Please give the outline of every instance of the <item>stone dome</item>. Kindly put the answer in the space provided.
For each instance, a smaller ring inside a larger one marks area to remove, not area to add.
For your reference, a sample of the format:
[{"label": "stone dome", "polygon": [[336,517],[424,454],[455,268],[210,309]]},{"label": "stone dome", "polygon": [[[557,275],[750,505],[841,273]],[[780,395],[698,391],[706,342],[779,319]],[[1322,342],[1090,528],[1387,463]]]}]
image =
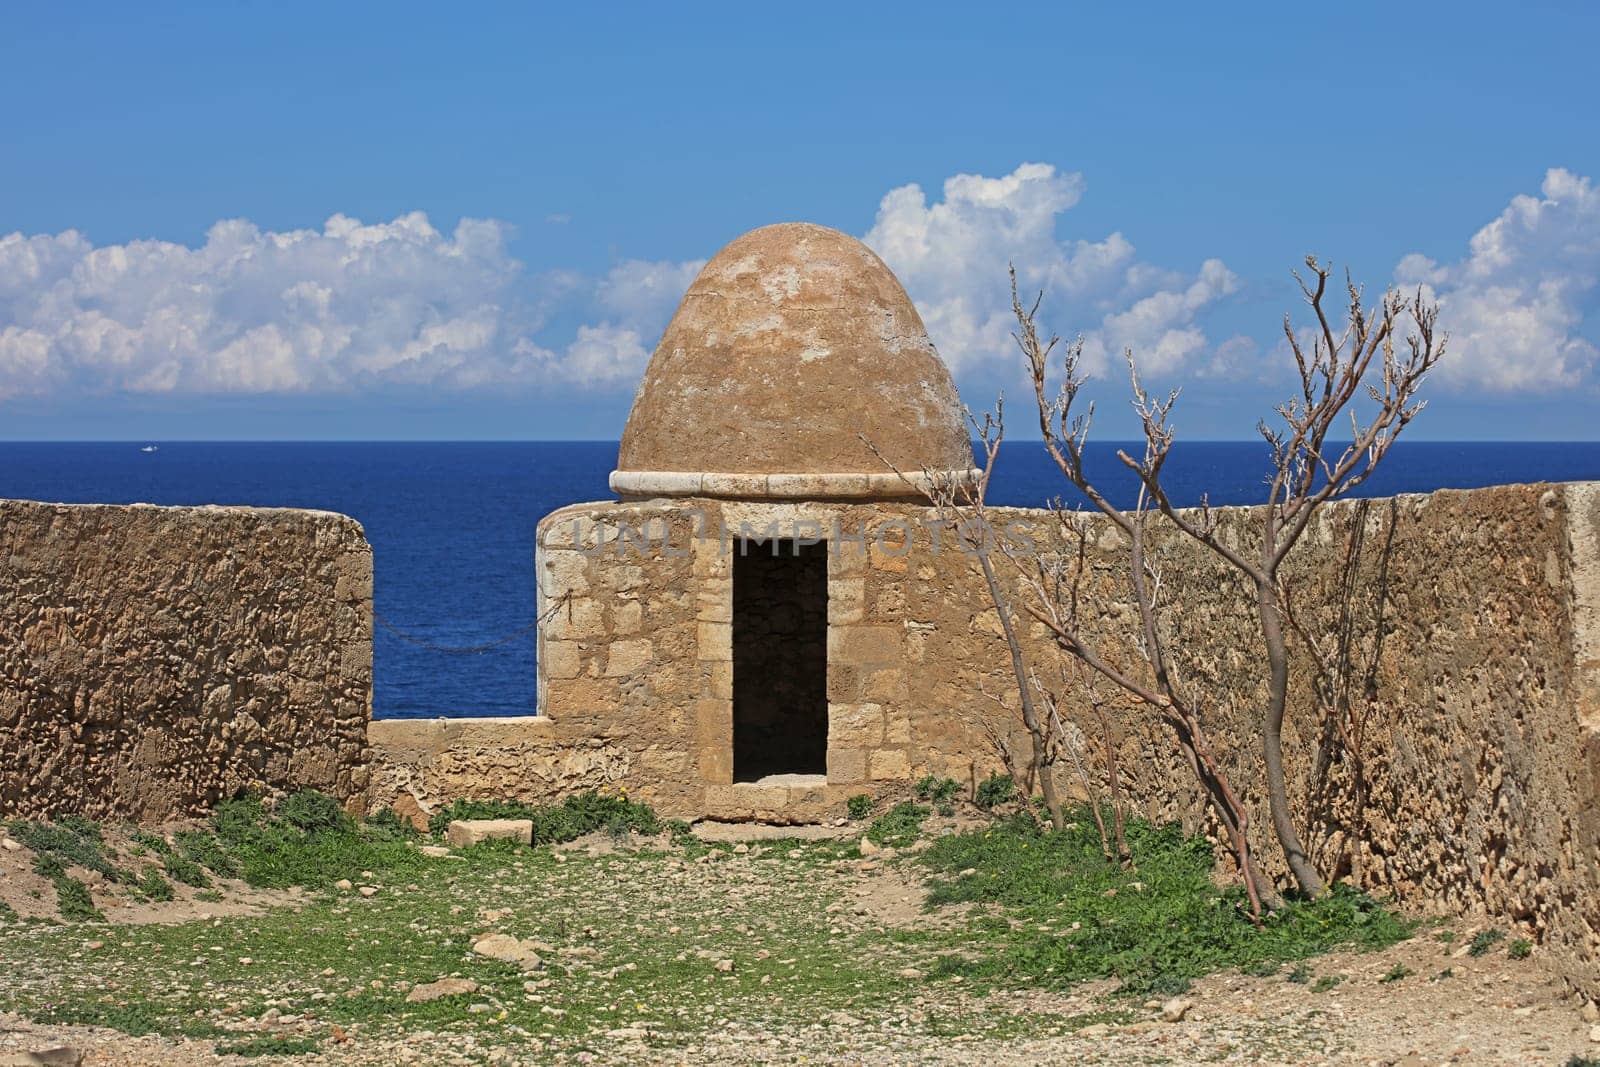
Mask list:
[{"label": "stone dome", "polygon": [[611,488],[623,497],[702,496],[756,499],[902,499],[918,495],[861,441],[867,438],[906,476],[932,471],[972,471],[971,441],[956,388],[908,295],[884,262],[857,239],[829,228],[799,222],[762,227],[735,239],[710,260],[687,290],[648,364],[624,432]]}]

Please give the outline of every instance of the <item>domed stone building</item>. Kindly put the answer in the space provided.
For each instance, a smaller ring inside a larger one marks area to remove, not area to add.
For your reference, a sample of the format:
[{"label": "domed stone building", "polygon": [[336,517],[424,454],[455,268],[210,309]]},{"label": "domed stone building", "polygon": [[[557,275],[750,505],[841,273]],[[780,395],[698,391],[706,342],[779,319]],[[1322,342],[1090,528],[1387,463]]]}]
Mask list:
[{"label": "domed stone building", "polygon": [[[856,240],[822,227],[792,224],[754,230],[717,253],[689,288],[648,365],[623,436],[610,501],[566,506],[538,523],[537,715],[372,722],[369,800],[421,820],[453,798],[492,797],[546,804],[585,790],[627,794],[672,817],[807,822],[844,815],[848,797],[906,798],[925,775],[955,779],[970,800],[989,774],[1012,770],[1024,797],[1036,789],[1014,667],[982,569],[920,496],[921,476],[969,477],[973,458],[956,391],[907,296],[886,266]],[[1344,806],[1317,806],[1331,779],[1309,713],[1291,722],[1286,777],[1308,839],[1347,848],[1352,882],[1429,907],[1471,905],[1538,921],[1591,989],[1600,984],[1600,930],[1584,911],[1550,904],[1596,896],[1595,827],[1573,817],[1596,810],[1600,730],[1600,485],[1516,486],[1330,504],[1303,540],[1295,568],[1297,595],[1338,621],[1367,674],[1361,725],[1374,757],[1360,762],[1364,792],[1411,822],[1375,821],[1373,846],[1352,837]],[[1061,795],[1106,798],[1109,745],[1128,811],[1205,828],[1209,809],[1193,769],[1161,716],[1079,676],[1028,608],[1039,604],[1021,580],[1029,561],[1069,582],[1086,639],[1118,662],[1137,664],[1138,614],[1127,598],[1126,543],[1109,522],[1062,523],[1052,510],[989,508],[998,537],[1025,532],[1000,580],[1010,588],[1022,667],[1050,707],[1059,754],[1049,770]],[[1250,808],[1258,855],[1272,853],[1260,747],[1260,636],[1252,597],[1216,554],[1157,522],[1149,532],[1184,669],[1206,690],[1207,743]],[[1250,544],[1262,517],[1251,508],[1213,508],[1220,539]],[[1322,665],[1295,647],[1296,706],[1310,712]],[[1437,826],[1465,827],[1442,861]],[[1472,768],[1494,768],[1499,786],[1485,791]]]},{"label": "domed stone building", "polygon": [[[957,391],[908,296],[887,266],[860,241],[825,227],[796,223],[767,226],[736,239],[714,257],[691,284],[650,360],[625,429],[611,488],[625,499],[694,496],[736,499],[901,499],[917,495],[888,465],[907,473],[972,468],[971,442]],[[863,437],[880,449],[882,459],[864,445]]]},{"label": "domed stone building", "polygon": [[936,677],[915,669],[927,635],[907,613],[906,575],[929,516],[920,488],[928,477],[968,479],[975,474],[963,404],[913,304],[889,268],[859,240],[821,226],[790,222],[741,235],[713,257],[691,284],[660,340],[637,392],[610,484],[621,503],[576,505],[547,516],[539,526],[540,617],[537,704],[565,734],[578,727],[598,738],[652,739],[639,756],[658,803],[731,816],[815,811],[870,783],[953,769],[934,737],[916,735],[914,709],[939,703]]}]

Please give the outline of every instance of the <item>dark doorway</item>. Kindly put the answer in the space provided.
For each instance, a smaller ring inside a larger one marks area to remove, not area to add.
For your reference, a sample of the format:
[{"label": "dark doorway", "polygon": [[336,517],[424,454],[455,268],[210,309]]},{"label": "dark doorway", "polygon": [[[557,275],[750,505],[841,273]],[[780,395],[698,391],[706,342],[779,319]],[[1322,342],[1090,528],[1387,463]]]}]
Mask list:
[{"label": "dark doorway", "polygon": [[734,781],[752,781],[773,774],[826,774],[827,733],[827,545],[780,540],[740,540],[734,560],[732,613]]}]

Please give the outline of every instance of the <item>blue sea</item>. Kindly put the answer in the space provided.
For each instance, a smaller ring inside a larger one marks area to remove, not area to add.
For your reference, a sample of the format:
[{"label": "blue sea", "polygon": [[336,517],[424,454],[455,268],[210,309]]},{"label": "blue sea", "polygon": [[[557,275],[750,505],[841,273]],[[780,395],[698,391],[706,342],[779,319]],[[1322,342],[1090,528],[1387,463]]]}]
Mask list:
[{"label": "blue sea", "polygon": [[[539,517],[567,503],[609,499],[606,480],[618,453],[614,442],[412,443],[161,443],[156,453],[140,452],[143,443],[0,443],[0,497],[66,502],[257,505],[317,508],[349,514],[362,523],[375,554],[375,609],[383,622],[433,645],[482,646],[530,625],[534,616],[534,529]],[[534,703],[535,638],[530,632],[488,652],[455,655],[407,642],[382,625],[375,628],[375,713],[379,718],[530,714]],[[1600,443],[1401,443],[1363,492],[1369,496],[1536,481],[1600,480]],[[1181,443],[1167,464],[1168,487],[1179,504],[1196,503],[1204,490],[1215,504],[1252,503],[1261,497],[1265,450],[1259,442]],[[995,503],[1035,507],[1063,489],[1059,475],[1036,445],[1015,442],[1003,451],[990,499]],[[1103,443],[1090,456],[1113,495],[1129,493],[1132,481],[1115,457],[1115,444]]]}]

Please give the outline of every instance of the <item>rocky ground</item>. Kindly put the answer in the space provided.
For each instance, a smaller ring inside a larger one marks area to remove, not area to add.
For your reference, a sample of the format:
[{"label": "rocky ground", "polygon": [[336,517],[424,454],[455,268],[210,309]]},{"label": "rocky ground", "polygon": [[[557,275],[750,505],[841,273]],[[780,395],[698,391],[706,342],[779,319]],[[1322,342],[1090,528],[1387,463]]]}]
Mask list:
[{"label": "rocky ground", "polygon": [[[108,922],[68,924],[18,917],[0,923],[0,1065],[32,1062],[21,1055],[64,1046],[57,1063],[153,1065],[271,1062],[318,1064],[711,1063],[879,1064],[1496,1063],[1565,1065],[1600,1056],[1600,1018],[1564,994],[1533,947],[1526,956],[1470,924],[1421,924],[1410,939],[1373,952],[1336,951],[1297,963],[1212,974],[1174,997],[1129,997],[1102,980],[1053,989],[974,981],[940,967],[953,952],[981,953],[970,925],[987,907],[963,903],[928,910],[917,848],[860,855],[858,826],[845,839],[771,840],[772,830],[704,829],[707,840],[594,836],[560,848],[455,852],[418,844],[415,866],[361,873],[325,892],[253,894],[226,884],[153,913],[103,906]],[[20,850],[0,858],[7,892],[36,908]]]}]

